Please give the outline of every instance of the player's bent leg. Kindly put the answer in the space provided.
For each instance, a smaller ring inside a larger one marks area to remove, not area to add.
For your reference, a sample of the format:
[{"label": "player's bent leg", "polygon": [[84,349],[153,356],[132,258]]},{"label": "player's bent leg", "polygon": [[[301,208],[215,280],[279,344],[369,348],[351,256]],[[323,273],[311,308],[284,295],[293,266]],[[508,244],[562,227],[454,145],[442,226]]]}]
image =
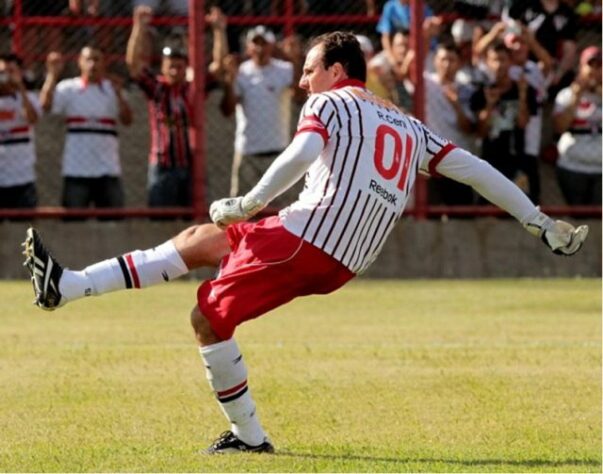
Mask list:
[{"label": "player's bent leg", "polygon": [[156,247],[145,250],[137,250],[93,264],[80,271],[74,271],[62,268],[44,245],[38,232],[32,228],[28,229],[24,244],[26,259],[25,263],[31,275],[34,286],[35,304],[44,309],[51,310],[82,297],[97,295],[124,289],[139,289],[175,279],[200,266],[216,266],[219,262],[230,250],[226,233],[213,224],[204,224],[190,227],[173,238]]},{"label": "player's bent leg", "polygon": [[231,429],[221,434],[204,453],[209,454],[220,454],[245,452],[266,453],[274,453],[274,448],[261,426],[257,417],[255,405],[247,385],[247,369],[242,356],[234,339],[223,340],[216,334],[207,318],[200,312],[198,305],[191,311],[191,323],[200,346],[199,351],[206,369],[206,375],[211,386],[223,411],[231,424]]},{"label": "player's bent leg", "polygon": [[174,245],[185,264],[191,270],[197,268],[208,266],[218,266],[221,259],[230,252],[230,246],[225,231],[219,228],[214,224],[202,224],[189,227],[172,239]]}]

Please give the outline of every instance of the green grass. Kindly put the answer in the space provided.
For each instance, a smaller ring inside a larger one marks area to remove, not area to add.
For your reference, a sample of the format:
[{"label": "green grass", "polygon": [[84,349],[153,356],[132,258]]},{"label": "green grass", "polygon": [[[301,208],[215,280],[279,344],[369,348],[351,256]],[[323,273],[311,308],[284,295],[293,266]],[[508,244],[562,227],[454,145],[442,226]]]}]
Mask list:
[{"label": "green grass", "polygon": [[34,471],[273,472],[277,471],[432,472],[601,472],[601,282],[597,280],[490,280],[486,281],[358,281],[331,296],[303,298],[239,329],[236,335],[250,370],[250,381],[262,421],[276,445],[278,455],[201,456],[197,453],[227,426],[208,387],[188,323],[188,314],[195,301],[195,283],[175,283],[139,292],[125,292],[74,303],[54,313],[43,313],[29,304],[32,298],[29,282],[0,284],[0,471]]}]

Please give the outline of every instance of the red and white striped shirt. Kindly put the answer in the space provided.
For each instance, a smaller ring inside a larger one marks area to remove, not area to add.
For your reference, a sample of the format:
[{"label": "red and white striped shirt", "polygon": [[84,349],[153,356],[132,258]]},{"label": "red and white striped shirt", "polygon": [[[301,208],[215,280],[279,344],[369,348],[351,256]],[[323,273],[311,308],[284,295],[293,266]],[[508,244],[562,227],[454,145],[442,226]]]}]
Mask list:
[{"label": "red and white striped shirt", "polygon": [[312,95],[303,108],[298,126],[298,133],[309,131],[320,133],[325,141],[325,147],[319,157],[307,170],[304,189],[295,203],[281,211],[280,216],[285,228],[326,252],[355,273],[362,273],[376,259],[387,237],[401,216],[419,171],[434,174],[436,166],[455,146],[432,132],[419,121],[406,115],[391,103],[383,100],[366,90],[360,81],[347,80],[337,84],[331,91]]},{"label": "red and white striped shirt", "polygon": [[165,168],[189,168],[191,160],[191,150],[189,133],[190,121],[192,114],[192,107],[189,84],[173,85],[168,84],[161,76],[155,76],[150,70],[145,68],[137,81],[148,99],[148,107],[151,136],[151,145],[149,157],[149,162]]}]

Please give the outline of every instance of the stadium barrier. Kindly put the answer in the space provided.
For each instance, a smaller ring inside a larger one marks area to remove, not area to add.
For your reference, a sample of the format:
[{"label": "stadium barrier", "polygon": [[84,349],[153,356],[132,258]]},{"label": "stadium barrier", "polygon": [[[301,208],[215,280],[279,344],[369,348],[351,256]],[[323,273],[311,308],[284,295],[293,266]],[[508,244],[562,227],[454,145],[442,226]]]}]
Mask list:
[{"label": "stadium barrier", "polygon": [[[149,208],[146,204],[147,153],[149,148],[149,132],[145,99],[139,88],[128,77],[123,58],[132,23],[132,1],[100,2],[100,12],[87,13],[85,9],[96,2],[82,2],[81,12],[51,10],[49,6],[58,2],[13,0],[5,3],[5,16],[0,19],[0,44],[10,45],[10,50],[24,57],[27,78],[34,91],[38,91],[44,78],[44,60],[51,49],[59,49],[67,61],[63,77],[75,77],[78,73],[76,64],[80,48],[90,42],[97,44],[105,51],[109,71],[123,84],[134,113],[134,123],[129,129],[118,127],[125,205],[122,209],[66,209],[60,206],[61,174],[61,158],[65,125],[63,119],[44,116],[36,127],[38,207],[30,210],[0,209],[0,218],[14,218],[149,217],[180,218],[202,220],[206,218],[208,203],[227,194],[232,156],[234,120],[222,117],[218,109],[221,91],[205,92],[205,70],[211,55],[211,39],[204,20],[208,3],[203,0],[189,0],[188,17],[169,10],[178,2],[158,3],[159,7],[152,21],[152,63],[156,70],[162,44],[172,42],[187,45],[193,77],[192,86],[194,113],[191,142],[194,157],[193,176],[193,206],[183,208]],[[240,51],[240,38],[247,28],[260,24],[271,27],[280,39],[296,33],[304,38],[337,28],[351,29],[368,36],[376,47],[380,43],[375,28],[379,11],[367,14],[364,2],[300,2],[293,0],[278,2],[240,2],[232,0],[219,3],[228,16],[228,31],[231,50]],[[491,206],[444,206],[429,201],[426,180],[421,179],[416,186],[415,199],[406,214],[420,218],[447,216],[496,216],[504,213]],[[540,162],[547,172],[543,179],[543,186],[547,187],[541,208],[549,214],[601,218],[601,206],[565,206],[556,187],[551,164]],[[421,32],[422,0],[412,0],[412,34],[414,48],[418,51],[415,71],[423,71],[424,58],[422,41],[417,41]],[[579,39],[579,44],[600,43],[601,15],[584,16],[581,21],[585,32]],[[424,94],[421,74],[416,74],[415,113],[421,119]],[[459,16],[442,0],[428,3],[439,7],[446,24],[450,24]],[[292,104],[293,123],[300,104]],[[307,9],[302,11],[299,4],[305,4]],[[5,45],[3,53],[9,52]]]}]

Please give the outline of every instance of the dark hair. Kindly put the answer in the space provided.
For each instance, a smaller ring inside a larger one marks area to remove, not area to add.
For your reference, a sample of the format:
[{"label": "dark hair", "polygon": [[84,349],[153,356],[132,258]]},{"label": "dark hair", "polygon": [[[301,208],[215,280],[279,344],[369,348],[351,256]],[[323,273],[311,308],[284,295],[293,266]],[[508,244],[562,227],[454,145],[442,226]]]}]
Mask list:
[{"label": "dark hair", "polygon": [[437,44],[436,51],[443,50],[447,52],[451,52],[456,54],[456,55],[460,57],[460,53],[459,49],[453,41],[450,41],[446,40]]},{"label": "dark hair", "polygon": [[403,36],[408,37],[410,36],[410,32],[408,29],[404,28],[398,28],[391,34],[391,38],[392,38],[399,34]]},{"label": "dark hair", "polygon": [[504,53],[508,55],[512,54],[505,44],[501,40],[497,40],[489,45],[486,50],[486,54],[492,51],[496,53]]},{"label": "dark hair", "polygon": [[322,61],[325,69],[336,63],[340,63],[349,77],[364,82],[366,81],[367,68],[365,58],[358,41],[353,33],[337,31],[318,36],[311,42],[311,47],[322,45]]},{"label": "dark hair", "polygon": [[4,54],[0,55],[0,60],[5,62],[8,63],[15,63],[20,68],[24,67],[23,66],[23,61],[17,54],[11,53],[7,53],[9,54]]}]

